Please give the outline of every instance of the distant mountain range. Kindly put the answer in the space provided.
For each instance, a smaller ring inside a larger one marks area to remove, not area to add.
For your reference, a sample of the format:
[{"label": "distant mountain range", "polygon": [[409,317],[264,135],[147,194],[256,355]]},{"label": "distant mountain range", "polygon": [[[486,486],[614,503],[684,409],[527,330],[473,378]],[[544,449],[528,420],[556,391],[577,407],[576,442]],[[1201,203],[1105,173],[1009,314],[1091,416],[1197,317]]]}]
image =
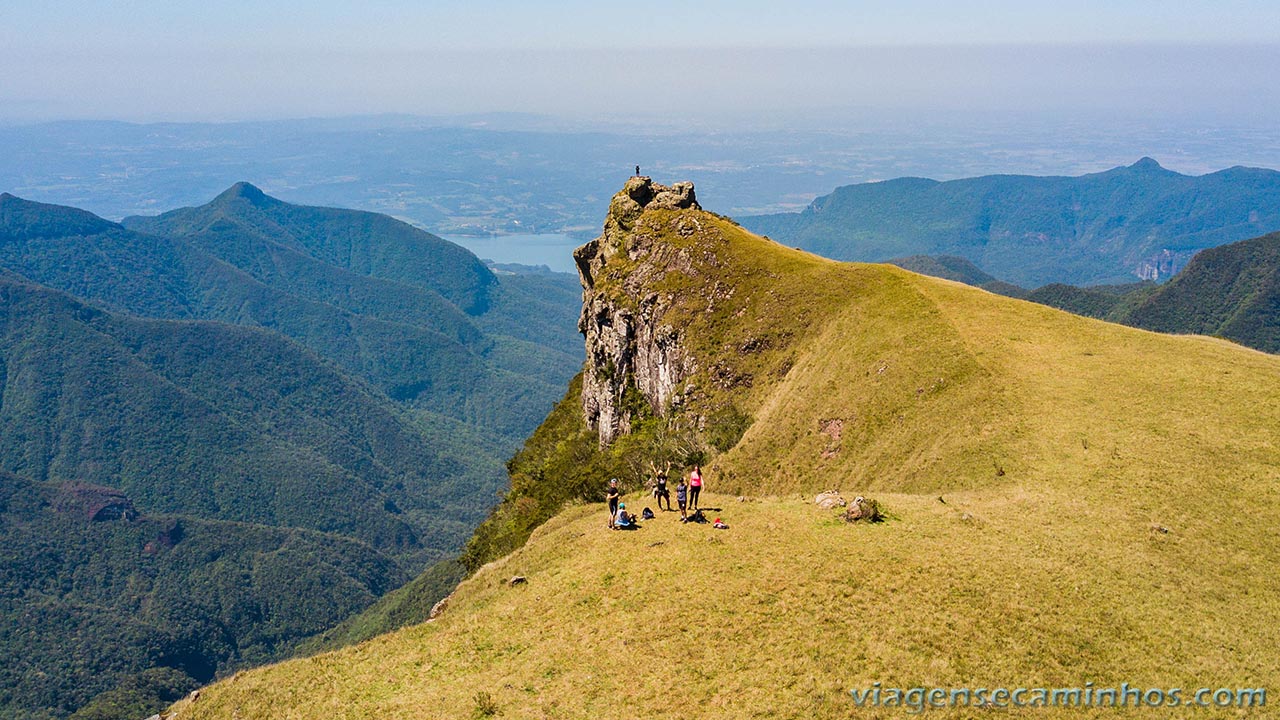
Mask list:
[{"label": "distant mountain range", "polygon": [[1114,285],[1075,286],[1056,282],[1030,290],[997,280],[964,258],[917,256],[894,259],[891,263],[922,274],[958,281],[997,293],[1055,307],[1072,313],[1166,333],[1213,335],[1270,353],[1280,353],[1280,232],[1201,251],[1172,279],[1162,284],[1146,281]]},{"label": "distant mountain range", "polygon": [[941,182],[918,177],[846,186],[816,200],[802,212],[738,218],[745,227],[784,243],[839,260],[880,261],[916,255],[951,255],[966,258],[998,278],[1028,288],[1050,283],[1091,284],[1161,280],[1174,274],[1198,251],[1280,230],[1280,171],[1236,167],[1201,176],[1187,176],[1165,169],[1149,157],[1132,165],[1078,177],[994,175]]},{"label": "distant mountain range", "polygon": [[358,377],[366,378],[392,398],[461,420],[483,422],[516,442],[540,420],[559,387],[532,368],[559,367],[565,377],[578,362],[574,326],[537,310],[546,294],[527,285],[556,287],[560,299],[573,279],[559,275],[503,283],[467,250],[398,221],[372,213],[291,205],[269,198],[251,185],[238,184],[205,206],[172,212],[158,218],[130,218],[126,227],[81,211],[0,196],[0,265],[31,280],[112,309],[149,317],[212,320],[271,329],[291,338]]},{"label": "distant mountain range", "polygon": [[211,679],[216,671],[280,657],[306,637],[332,627],[460,547],[507,481],[502,461],[546,414],[581,361],[577,279],[563,274],[495,274],[467,250],[394,219],[366,212],[290,205],[241,182],[206,205],[117,224],[80,210],[0,195],[0,481],[0,537],[6,549],[0,581],[0,616],[21,632],[0,631],[0,714],[13,717],[144,716],[171,691]]},{"label": "distant mountain range", "polygon": [[950,178],[972,177],[1016,168],[1028,174],[1074,174],[1113,165],[1117,148],[1147,147],[1153,156],[1175,158],[1182,167],[1217,169],[1237,157],[1250,157],[1263,166],[1280,167],[1280,149],[1260,142],[1250,129],[1219,127],[1207,143],[1196,125],[1167,124],[1165,133],[1153,134],[1147,122],[1109,122],[1104,137],[1073,123],[1012,121],[1000,125],[945,122],[945,133],[934,120],[860,116],[840,126],[804,113],[787,121],[787,131],[662,123],[648,117],[584,123],[508,116],[434,118],[390,116],[220,123],[72,121],[0,126],[0,188],[30,199],[82,208],[112,220],[204,203],[237,180],[254,177],[265,191],[298,203],[366,209],[409,220],[440,234],[569,233],[585,241],[593,237],[616,185],[637,163],[653,175],[696,178],[703,198],[718,200],[720,212],[735,216],[799,210],[839,182],[932,173]]}]

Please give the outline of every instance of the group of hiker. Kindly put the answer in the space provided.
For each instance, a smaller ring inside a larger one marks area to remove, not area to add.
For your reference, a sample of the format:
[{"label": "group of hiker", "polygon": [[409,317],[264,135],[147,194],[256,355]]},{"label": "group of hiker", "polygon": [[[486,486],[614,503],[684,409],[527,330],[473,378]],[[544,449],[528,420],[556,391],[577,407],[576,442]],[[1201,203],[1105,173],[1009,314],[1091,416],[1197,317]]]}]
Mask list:
[{"label": "group of hiker", "polygon": [[[676,502],[683,523],[702,518],[699,506],[700,493],[703,486],[703,479],[700,465],[694,464],[686,479],[682,474],[675,488]],[[625,503],[621,502],[621,492],[616,478],[609,481],[606,493],[609,509],[609,528],[614,529],[629,529],[635,527],[638,520],[636,515],[627,511]],[[665,499],[667,511],[673,511],[671,504],[671,494],[668,485],[672,463],[668,460],[661,469],[651,460],[650,468],[653,479],[652,494],[660,510]],[[644,519],[651,519],[655,516],[647,506],[644,510]],[[716,527],[726,526],[717,518],[715,522]]]}]

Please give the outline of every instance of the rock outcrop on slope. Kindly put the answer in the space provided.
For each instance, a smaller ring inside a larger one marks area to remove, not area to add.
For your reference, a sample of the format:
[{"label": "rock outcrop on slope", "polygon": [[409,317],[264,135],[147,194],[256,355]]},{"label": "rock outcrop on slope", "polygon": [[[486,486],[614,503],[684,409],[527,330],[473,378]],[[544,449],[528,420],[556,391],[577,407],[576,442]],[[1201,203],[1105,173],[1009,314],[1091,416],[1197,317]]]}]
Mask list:
[{"label": "rock outcrop on slope", "polygon": [[132,502],[124,493],[116,489],[80,482],[68,482],[61,486],[53,501],[54,509],[59,513],[77,516],[87,521],[94,522],[117,520],[129,521],[138,518],[139,514]]},{"label": "rock outcrop on slope", "polygon": [[[574,255],[584,292],[583,305],[578,327],[585,337],[587,357],[582,384],[583,414],[588,425],[598,431],[601,446],[630,431],[634,411],[626,397],[628,388],[634,388],[654,412],[660,416],[680,401],[679,384],[697,369],[683,344],[680,329],[660,321],[673,299],[651,290],[665,274],[677,268],[688,273],[692,265],[686,252],[645,233],[635,231],[635,221],[647,210],[700,210],[692,183],[682,182],[669,187],[654,183],[648,176],[632,177],[612,200],[602,235],[575,250]],[[697,217],[688,217],[683,231],[691,234],[699,229]]]}]

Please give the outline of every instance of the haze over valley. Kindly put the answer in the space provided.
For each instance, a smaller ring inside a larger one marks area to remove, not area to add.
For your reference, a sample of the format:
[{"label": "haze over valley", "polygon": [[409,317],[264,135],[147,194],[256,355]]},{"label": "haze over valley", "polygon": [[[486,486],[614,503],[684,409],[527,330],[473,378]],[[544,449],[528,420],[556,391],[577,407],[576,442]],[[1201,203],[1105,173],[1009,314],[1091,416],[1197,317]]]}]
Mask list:
[{"label": "haze over valley", "polygon": [[598,2],[174,0],[15,2],[0,9],[0,714],[16,720],[244,720],[260,718],[935,717],[1268,717],[1280,694],[1280,444],[1280,6],[1266,0],[994,2]]}]

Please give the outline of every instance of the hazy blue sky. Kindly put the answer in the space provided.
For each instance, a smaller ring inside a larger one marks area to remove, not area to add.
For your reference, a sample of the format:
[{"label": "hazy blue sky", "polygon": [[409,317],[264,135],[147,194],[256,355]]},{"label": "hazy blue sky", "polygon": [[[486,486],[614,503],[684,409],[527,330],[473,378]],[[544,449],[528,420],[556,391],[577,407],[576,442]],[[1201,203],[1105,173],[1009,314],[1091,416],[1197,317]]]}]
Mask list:
[{"label": "hazy blue sky", "polygon": [[210,0],[114,0],[110,2],[6,0],[0,4],[0,118],[112,117],[126,119],[224,119],[393,112],[434,114],[509,110],[565,114],[746,114],[784,110],[824,112],[853,108],[1015,111],[1075,109],[1165,112],[1195,110],[1232,116],[1275,112],[1280,104],[1273,74],[1280,56],[1280,4],[1272,0],[1179,1],[1083,0],[1072,2],[906,0],[864,3],[819,0],[610,3],[567,0],[559,2],[376,0],[371,2]]}]

